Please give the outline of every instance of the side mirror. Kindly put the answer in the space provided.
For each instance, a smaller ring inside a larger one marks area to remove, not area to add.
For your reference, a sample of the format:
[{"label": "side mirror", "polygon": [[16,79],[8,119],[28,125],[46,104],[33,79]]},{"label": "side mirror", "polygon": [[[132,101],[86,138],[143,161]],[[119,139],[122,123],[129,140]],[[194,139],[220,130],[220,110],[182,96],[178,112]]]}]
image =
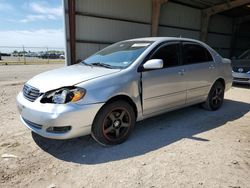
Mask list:
[{"label": "side mirror", "polygon": [[148,60],[147,62],[143,64],[143,68],[146,70],[155,69],[159,69],[163,68],[163,60],[159,59],[150,59],[152,60]]}]

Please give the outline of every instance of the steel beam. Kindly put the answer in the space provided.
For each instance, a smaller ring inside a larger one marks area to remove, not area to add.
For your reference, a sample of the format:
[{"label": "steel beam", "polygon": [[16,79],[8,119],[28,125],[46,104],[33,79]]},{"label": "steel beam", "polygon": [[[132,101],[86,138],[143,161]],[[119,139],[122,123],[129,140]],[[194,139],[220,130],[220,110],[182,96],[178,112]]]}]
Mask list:
[{"label": "steel beam", "polygon": [[211,16],[224,11],[230,10],[230,9],[238,7],[248,3],[250,3],[250,0],[235,0],[233,1],[227,2],[222,4],[216,5],[212,7],[207,8],[202,10],[201,15],[202,16],[201,21],[201,33],[200,37],[201,41],[205,42],[207,41],[208,29],[209,21]]},{"label": "steel beam", "polygon": [[151,28],[151,36],[154,37],[158,36],[158,28],[159,24],[160,12],[162,4],[166,3],[169,1],[167,0],[152,0],[152,13]]},{"label": "steel beam", "polygon": [[236,0],[232,1],[227,1],[227,2],[222,4],[216,5],[215,6],[204,9],[203,10],[206,14],[210,15],[210,16],[221,12],[229,10],[233,8],[241,6],[245,4],[250,3],[250,0]]},{"label": "steel beam", "polygon": [[201,20],[201,32],[200,37],[201,41],[205,42],[207,41],[208,29],[210,17],[211,16],[205,13],[206,12],[201,12],[202,17]]},{"label": "steel beam", "polygon": [[239,24],[244,23],[250,21],[250,15],[246,15],[248,16],[239,17],[237,20]]},{"label": "steel beam", "polygon": [[70,52],[71,56],[70,54],[71,59],[69,64],[71,64],[71,65],[76,63],[76,26],[75,17],[76,13],[74,12],[76,12],[75,7],[76,9],[75,4],[75,0],[68,0],[68,6],[69,12],[68,10],[69,18],[69,26],[70,42]]},{"label": "steel beam", "polygon": [[239,33],[240,24],[238,19],[236,17],[233,22],[233,31],[231,39],[230,53],[230,57],[231,59],[234,55],[235,57],[235,50],[237,42],[237,40]]}]

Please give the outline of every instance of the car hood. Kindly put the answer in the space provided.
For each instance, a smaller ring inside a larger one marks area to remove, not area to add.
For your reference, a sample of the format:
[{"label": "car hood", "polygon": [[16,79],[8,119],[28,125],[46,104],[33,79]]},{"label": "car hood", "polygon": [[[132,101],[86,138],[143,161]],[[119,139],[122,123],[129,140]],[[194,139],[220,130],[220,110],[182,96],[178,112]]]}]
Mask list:
[{"label": "car hood", "polygon": [[110,69],[102,67],[92,66],[87,66],[83,64],[75,64],[77,65],[68,66],[45,72],[37,75],[27,82],[27,84],[40,90],[40,92],[44,92],[59,88],[66,86],[72,86],[85,81],[104,76],[106,75],[115,73],[120,71],[120,69]]},{"label": "car hood", "polygon": [[235,59],[237,60],[232,60],[232,67],[243,67],[241,68],[246,67],[250,67],[250,59]]}]

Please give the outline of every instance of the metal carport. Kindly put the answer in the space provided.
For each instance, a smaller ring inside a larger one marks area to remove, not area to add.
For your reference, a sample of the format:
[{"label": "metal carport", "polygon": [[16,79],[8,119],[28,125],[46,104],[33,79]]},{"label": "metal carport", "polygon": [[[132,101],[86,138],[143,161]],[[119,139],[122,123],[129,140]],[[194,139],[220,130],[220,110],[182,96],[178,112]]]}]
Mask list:
[{"label": "metal carport", "polygon": [[154,36],[170,36],[185,37],[197,39],[207,42],[212,47],[225,57],[231,57],[236,56],[250,47],[250,0],[157,0],[68,0],[64,0],[65,31],[67,62],[68,65],[73,64],[77,59],[81,59],[103,48],[108,45],[118,41],[132,38]]}]

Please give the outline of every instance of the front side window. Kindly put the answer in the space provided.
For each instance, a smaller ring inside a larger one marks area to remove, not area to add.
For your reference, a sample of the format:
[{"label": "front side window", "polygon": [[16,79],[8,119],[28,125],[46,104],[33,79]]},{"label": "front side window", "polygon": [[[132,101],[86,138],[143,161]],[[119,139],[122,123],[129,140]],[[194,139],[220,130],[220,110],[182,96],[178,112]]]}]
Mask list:
[{"label": "front side window", "polygon": [[179,64],[179,44],[171,44],[164,46],[159,49],[152,55],[151,59],[162,59],[164,64],[164,68],[169,67],[178,66]]},{"label": "front side window", "polygon": [[147,41],[124,41],[126,42],[122,42],[116,43],[102,50],[91,56],[83,61],[81,62],[88,65],[100,66],[103,66],[111,68],[120,68],[122,69],[127,67],[133,63],[152,43],[153,42]]},{"label": "front side window", "polygon": [[211,54],[203,47],[197,44],[188,43],[184,43],[183,46],[183,52],[184,62],[182,63],[187,64],[202,63],[204,62],[213,61]]}]

